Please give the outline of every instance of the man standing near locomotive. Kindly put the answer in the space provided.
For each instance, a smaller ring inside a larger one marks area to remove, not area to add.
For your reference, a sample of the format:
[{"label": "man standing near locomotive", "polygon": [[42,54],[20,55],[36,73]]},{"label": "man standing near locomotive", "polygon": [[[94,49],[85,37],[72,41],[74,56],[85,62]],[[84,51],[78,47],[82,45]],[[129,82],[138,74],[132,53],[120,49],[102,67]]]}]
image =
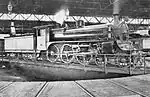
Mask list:
[{"label": "man standing near locomotive", "polygon": [[14,22],[11,22],[11,34],[12,36],[16,35],[16,31],[15,27]]}]

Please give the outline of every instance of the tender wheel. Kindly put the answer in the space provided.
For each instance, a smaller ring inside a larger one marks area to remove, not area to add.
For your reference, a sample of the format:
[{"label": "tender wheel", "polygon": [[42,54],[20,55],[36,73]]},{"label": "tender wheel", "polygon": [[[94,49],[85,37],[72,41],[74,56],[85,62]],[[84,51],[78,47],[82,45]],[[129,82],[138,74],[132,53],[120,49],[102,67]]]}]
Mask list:
[{"label": "tender wheel", "polygon": [[28,54],[23,54],[18,56],[24,60],[27,60],[32,58],[28,57]]},{"label": "tender wheel", "polygon": [[[84,65],[84,66],[89,64],[93,58],[92,55],[93,54],[80,53],[81,54],[77,54],[76,57],[77,61],[82,65]],[[88,53],[88,52],[87,51],[87,53]]]},{"label": "tender wheel", "polygon": [[55,45],[51,45],[48,47],[47,54],[47,60],[51,62],[56,62],[59,56],[59,50],[57,46]]},{"label": "tender wheel", "polygon": [[24,60],[28,60],[35,61],[36,59],[36,55],[34,53],[30,53],[28,54],[24,54],[22,55],[24,59]]},{"label": "tender wheel", "polygon": [[16,58],[16,54],[14,53],[10,53],[9,57],[12,59],[15,59]]},{"label": "tender wheel", "polygon": [[72,46],[68,44],[64,44],[61,48],[61,56],[60,56],[62,61],[65,63],[68,63],[72,62],[74,58]]}]

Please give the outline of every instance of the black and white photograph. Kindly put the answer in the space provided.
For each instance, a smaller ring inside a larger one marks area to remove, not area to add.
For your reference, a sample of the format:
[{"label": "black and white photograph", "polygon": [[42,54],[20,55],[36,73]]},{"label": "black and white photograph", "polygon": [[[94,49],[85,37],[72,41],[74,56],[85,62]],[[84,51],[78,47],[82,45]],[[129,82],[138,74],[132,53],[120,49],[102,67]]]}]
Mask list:
[{"label": "black and white photograph", "polygon": [[0,0],[0,97],[150,97],[150,0]]}]

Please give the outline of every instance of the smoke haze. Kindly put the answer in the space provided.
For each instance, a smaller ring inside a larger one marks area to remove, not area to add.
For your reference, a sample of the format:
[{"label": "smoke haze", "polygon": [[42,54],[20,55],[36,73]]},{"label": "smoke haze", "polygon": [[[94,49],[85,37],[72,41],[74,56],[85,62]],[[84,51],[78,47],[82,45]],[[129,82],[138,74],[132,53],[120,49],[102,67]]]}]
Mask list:
[{"label": "smoke haze", "polygon": [[114,0],[113,9],[113,14],[119,14],[121,10],[123,7],[123,5],[129,0]]},{"label": "smoke haze", "polygon": [[61,9],[57,12],[56,12],[54,16],[54,20],[58,23],[62,25],[65,20],[66,20],[69,15],[69,9],[66,7],[65,6],[61,7]]}]

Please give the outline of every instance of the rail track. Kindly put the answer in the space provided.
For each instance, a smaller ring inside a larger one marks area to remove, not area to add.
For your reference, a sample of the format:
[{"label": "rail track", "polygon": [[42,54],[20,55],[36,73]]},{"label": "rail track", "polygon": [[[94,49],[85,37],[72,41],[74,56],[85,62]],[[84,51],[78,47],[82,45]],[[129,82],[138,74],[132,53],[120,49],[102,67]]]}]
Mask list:
[{"label": "rail track", "polygon": [[96,96],[83,86],[79,83],[76,81],[74,81],[79,88],[83,91],[90,97],[96,97]]},{"label": "rail track", "polygon": [[110,81],[109,79],[109,82],[114,84],[118,86],[128,90],[129,91],[136,93],[138,95],[140,95],[140,97],[150,97],[142,93],[132,89],[124,85],[118,83],[114,81]]},{"label": "rail track", "polygon": [[40,97],[40,96],[44,89],[48,86],[48,82],[45,82],[44,84],[35,96],[36,97]]},{"label": "rail track", "polygon": [[1,87],[0,88],[0,92],[2,92],[8,88],[10,88],[8,87],[14,83],[15,82],[12,82],[8,83],[8,84]]}]

